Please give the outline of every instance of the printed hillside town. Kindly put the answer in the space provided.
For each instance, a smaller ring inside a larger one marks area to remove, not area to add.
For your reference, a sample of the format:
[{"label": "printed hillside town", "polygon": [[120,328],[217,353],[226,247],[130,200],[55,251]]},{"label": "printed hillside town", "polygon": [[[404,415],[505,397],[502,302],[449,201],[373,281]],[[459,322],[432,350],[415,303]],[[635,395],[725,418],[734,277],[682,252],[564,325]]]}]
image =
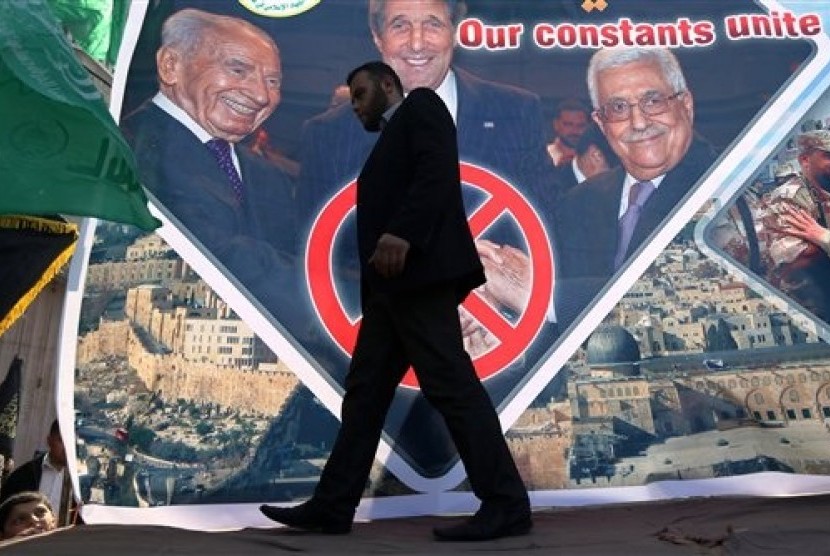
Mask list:
[{"label": "printed hillside town", "polygon": [[199,499],[204,490],[225,481],[230,473],[251,458],[252,449],[259,443],[272,416],[279,414],[299,381],[230,309],[156,236],[139,237],[125,249],[117,245],[124,240],[117,226],[108,226],[111,245],[99,244],[100,250],[93,254],[87,279],[86,299],[82,311],[75,393],[77,421],[79,463],[87,469],[82,482],[91,501],[127,506],[168,504],[175,499]]},{"label": "printed hillside town", "polygon": [[[830,353],[806,318],[796,321],[699,252],[691,238],[691,223],[648,269],[547,388],[507,431],[508,443],[528,488],[539,489],[640,485],[657,480],[735,475],[764,470],[830,474]],[[104,224],[90,263],[82,312],[75,390],[79,464],[84,501],[129,506],[295,498],[309,495],[331,446],[331,434],[297,429],[299,399],[311,395],[296,376],[158,236],[130,233],[131,228]],[[377,495],[405,490],[377,464],[367,489]]]}]

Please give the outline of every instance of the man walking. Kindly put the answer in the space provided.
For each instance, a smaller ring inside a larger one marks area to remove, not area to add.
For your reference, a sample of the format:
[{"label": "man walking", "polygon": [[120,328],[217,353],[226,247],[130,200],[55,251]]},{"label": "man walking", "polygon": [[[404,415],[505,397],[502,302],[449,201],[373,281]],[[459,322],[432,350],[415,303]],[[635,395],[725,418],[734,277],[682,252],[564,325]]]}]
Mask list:
[{"label": "man walking", "polygon": [[484,540],[527,533],[532,526],[528,496],[504,440],[497,415],[463,347],[457,307],[470,291],[484,282],[484,274],[463,209],[455,126],[445,103],[429,88],[416,88],[404,100],[402,83],[392,68],[383,62],[369,62],[352,71],[347,78],[354,111],[367,131],[383,131],[359,174],[357,190],[357,226],[363,318],[345,386],[339,434],[312,499],[291,509],[265,505],[260,508],[267,517],[290,526],[329,533],[349,533],[354,512],[365,486],[386,415],[398,385],[408,367],[413,366],[426,399],[442,414],[465,467],[473,491],[483,504],[473,517],[458,525],[434,530],[439,540]]}]

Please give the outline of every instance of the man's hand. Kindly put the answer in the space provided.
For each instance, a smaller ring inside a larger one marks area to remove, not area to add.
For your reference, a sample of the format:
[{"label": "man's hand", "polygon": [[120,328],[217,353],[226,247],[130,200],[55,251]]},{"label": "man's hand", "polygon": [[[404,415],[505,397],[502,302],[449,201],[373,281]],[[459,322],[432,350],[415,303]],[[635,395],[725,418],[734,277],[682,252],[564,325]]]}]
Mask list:
[{"label": "man's hand", "polygon": [[459,306],[459,315],[462,332],[464,347],[470,356],[475,359],[494,348],[499,343],[497,338],[491,333],[480,325],[480,324],[463,306]]},{"label": "man's hand", "polygon": [[[496,244],[490,240],[476,240],[476,246],[485,271],[486,283],[474,291],[499,311],[505,308],[521,314],[527,306],[531,286],[530,281],[531,271],[529,258],[519,250],[511,246]],[[471,357],[475,358],[491,350],[499,344],[499,340],[477,320],[462,306],[459,306],[459,313],[465,349]]]},{"label": "man's hand", "polygon": [[483,288],[484,297],[493,302],[500,307],[506,307],[518,313],[522,313],[526,309],[530,294],[532,273],[531,264],[528,256],[518,249],[508,245],[499,245],[487,240],[476,240],[476,246],[485,271],[486,282]]},{"label": "man's hand", "polygon": [[800,207],[796,207],[790,204],[785,204],[780,219],[781,226],[780,228],[781,232],[807,241],[820,248],[826,253],[830,254],[830,231],[818,224],[814,218],[806,211]]},{"label": "man's hand", "polygon": [[398,275],[403,271],[407,255],[410,245],[408,241],[388,233],[384,233],[379,239],[374,252],[367,262],[384,278],[390,278]]}]

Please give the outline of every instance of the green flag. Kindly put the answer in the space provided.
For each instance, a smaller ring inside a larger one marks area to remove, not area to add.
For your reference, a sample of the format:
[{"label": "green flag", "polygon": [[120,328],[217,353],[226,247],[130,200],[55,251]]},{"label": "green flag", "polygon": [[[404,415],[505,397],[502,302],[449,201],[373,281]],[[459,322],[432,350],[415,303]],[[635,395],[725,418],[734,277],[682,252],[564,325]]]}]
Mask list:
[{"label": "green flag", "polygon": [[129,6],[128,0],[47,0],[57,18],[79,46],[94,59],[110,67],[114,66],[119,48]]},{"label": "green flag", "polygon": [[148,212],[146,196],[138,180],[133,154],[107,110],[102,98],[83,66],[79,63],[44,0],[1,0],[0,5],[0,175],[2,179],[0,214],[50,215],[58,213],[94,217],[134,225],[149,231],[161,224]]}]

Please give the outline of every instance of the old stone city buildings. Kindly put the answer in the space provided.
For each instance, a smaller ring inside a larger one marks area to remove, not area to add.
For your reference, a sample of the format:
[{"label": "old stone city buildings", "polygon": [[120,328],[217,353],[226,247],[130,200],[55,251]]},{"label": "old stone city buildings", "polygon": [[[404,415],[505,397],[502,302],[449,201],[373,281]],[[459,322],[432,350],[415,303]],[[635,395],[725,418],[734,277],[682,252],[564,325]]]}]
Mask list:
[{"label": "old stone city buildings", "polygon": [[[793,319],[745,286],[732,280],[688,244],[669,247],[627,294],[571,362],[568,396],[574,421],[569,466],[572,483],[593,482],[604,476],[610,483],[628,468],[621,461],[641,459],[669,439],[689,437],[689,452],[665,457],[675,475],[714,476],[732,456],[726,448],[719,451],[706,444],[695,447],[692,440],[709,432],[753,428],[759,441],[746,466],[757,471],[772,468],[803,472],[830,464],[830,453],[823,435],[809,458],[796,453],[775,459],[765,452],[765,438],[783,438],[781,429],[824,432],[824,423],[830,423],[830,350],[817,341],[815,328],[804,330]],[[639,477],[642,482],[666,477],[656,471]],[[718,439],[716,446],[729,447],[728,434]],[[654,469],[653,461],[644,467]]]},{"label": "old stone city buildings", "polygon": [[203,490],[217,487],[251,455],[274,417],[284,411],[299,382],[295,374],[269,350],[250,328],[157,236],[139,237],[120,250],[103,245],[104,256],[90,262],[77,351],[75,394],[79,439],[79,456],[83,458],[82,490],[94,501],[130,505],[154,505],[176,494],[177,498],[199,496]]},{"label": "old stone city buildings", "polygon": [[220,299],[156,236],[150,235],[137,240],[127,248],[125,260],[91,264],[87,279],[88,297],[104,292],[125,292],[123,307],[115,316],[101,313],[97,329],[80,337],[77,362],[81,364],[108,356],[125,356],[149,390],[169,399],[184,398],[206,403],[214,402],[248,411],[275,415],[298,382],[294,374],[277,359],[244,321],[235,316],[228,306]]},{"label": "old stone city buildings", "polygon": [[[507,432],[508,443],[530,489],[568,488],[643,483],[660,478],[740,473],[735,465],[722,467],[733,455],[751,470],[753,465],[795,470],[821,468],[830,451],[817,450],[809,460],[777,452],[782,429],[795,442],[796,428],[824,431],[824,418],[830,418],[830,355],[819,342],[816,329],[784,312],[701,256],[690,242],[678,241],[665,250],[564,368],[561,392],[548,399],[536,399]],[[100,312],[96,331],[83,336],[79,345],[79,363],[94,360],[105,354],[125,354],[148,390],[167,396],[249,407],[268,416],[278,415],[299,381],[272,355],[246,325],[157,238],[150,236],[135,241],[122,259],[91,264],[87,281],[90,300],[105,292],[125,291],[117,319],[106,311],[104,301],[89,304]],[[771,449],[763,439],[749,455],[735,453],[738,444],[727,439],[737,431],[775,441]],[[680,452],[667,455],[682,439],[690,444]]]}]

